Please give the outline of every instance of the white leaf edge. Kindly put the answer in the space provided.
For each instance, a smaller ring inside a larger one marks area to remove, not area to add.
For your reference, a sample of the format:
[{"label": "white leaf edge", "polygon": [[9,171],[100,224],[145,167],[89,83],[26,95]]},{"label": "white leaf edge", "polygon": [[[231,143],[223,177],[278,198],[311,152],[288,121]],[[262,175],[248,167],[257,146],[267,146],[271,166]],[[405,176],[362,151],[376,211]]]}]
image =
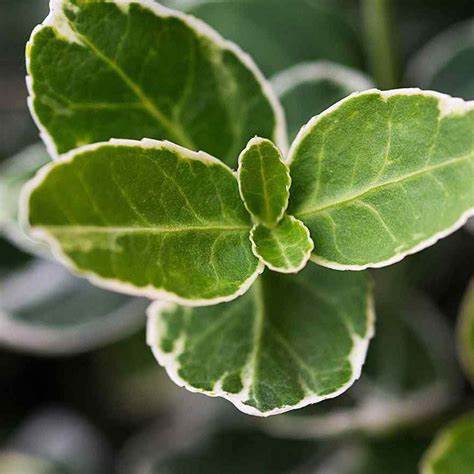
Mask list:
[{"label": "white leaf edge", "polygon": [[[106,3],[113,3],[120,9],[126,12],[131,4],[138,4],[147,9],[159,17],[174,17],[182,20],[200,36],[207,38],[224,50],[230,51],[236,55],[247,69],[253,74],[260,85],[262,92],[269,102],[275,114],[275,127],[272,138],[280,149],[286,154],[288,147],[288,142],[285,115],[281,104],[270,84],[264,76],[250,55],[242,50],[239,46],[232,42],[224,39],[220,34],[203,21],[185,13],[165,7],[153,0],[100,0]],[[59,158],[57,148],[52,137],[35,112],[33,102],[35,95],[33,91],[34,87],[34,80],[30,73],[30,64],[29,51],[35,39],[36,34],[40,32],[44,27],[53,27],[65,41],[81,44],[70,27],[62,9],[63,5],[68,4],[70,0],[50,0],[50,12],[43,22],[34,28],[28,41],[26,49],[26,67],[27,71],[26,82],[28,93],[28,106],[34,121],[40,132],[40,137],[45,144],[48,152],[53,159]]]},{"label": "white leaf edge", "polygon": [[[434,91],[428,91],[417,88],[404,88],[384,91],[376,89],[370,89],[365,91],[352,93],[347,97],[338,102],[320,114],[314,117],[305,125],[301,129],[290,147],[288,163],[290,167],[300,144],[318,123],[321,120],[355,97],[373,94],[377,94],[385,101],[394,96],[405,96],[420,95],[426,97],[432,97],[437,99],[440,112],[440,118],[448,116],[465,115],[474,109],[474,100],[470,101],[465,101],[459,98],[454,98],[448,95]],[[474,213],[474,206],[463,213],[460,217],[452,226],[437,233],[428,239],[401,253],[395,255],[389,259],[378,262],[373,262],[362,265],[346,265],[336,262],[328,260],[313,254],[310,259],[315,263],[330,269],[339,270],[361,271],[371,268],[382,268],[399,262],[407,256],[411,255],[427,248],[461,228]]]},{"label": "white leaf edge", "polygon": [[448,63],[451,58],[459,52],[465,49],[469,44],[474,46],[474,18],[455,24],[433,38],[420,50],[410,59],[406,73],[407,82],[413,82],[422,87],[429,87],[433,79],[440,70]]},{"label": "white leaf edge", "polygon": [[347,94],[357,91],[367,90],[373,88],[374,84],[367,75],[357,70],[328,61],[320,60],[322,61],[310,61],[297,64],[274,75],[270,80],[271,84],[277,95],[280,99],[290,92],[302,85],[307,84],[316,83],[327,80],[333,82],[346,90]]},{"label": "white leaf edge", "polygon": [[416,304],[417,312],[413,318],[408,317],[404,318],[404,323],[418,333],[422,344],[431,351],[430,357],[433,364],[437,365],[439,360],[445,360],[449,366],[449,380],[439,380],[428,386],[415,390],[403,397],[378,388],[375,383],[361,380],[361,394],[356,399],[356,405],[352,408],[340,408],[326,414],[279,418],[270,420],[262,428],[272,436],[295,439],[315,439],[344,436],[349,433],[362,432],[372,436],[382,436],[396,428],[407,426],[430,418],[444,411],[458,401],[462,392],[462,381],[457,369],[457,363],[451,341],[451,330],[437,307],[420,294],[412,300]]},{"label": "white leaf edge", "polygon": [[[254,220],[259,220],[258,217],[254,216],[252,212],[249,208],[243,193],[241,179],[241,171],[243,167],[243,160],[245,156],[251,148],[255,146],[259,146],[264,143],[272,140],[265,139],[257,136],[251,139],[246,146],[239,155],[238,160],[237,178],[238,182],[239,192],[244,205],[247,210]],[[288,167],[285,162],[284,156],[281,150],[277,147],[278,151],[280,155],[280,159],[285,166],[286,176],[288,179],[288,184],[284,187],[287,194],[287,198],[286,203],[281,209],[277,217],[277,223],[281,220],[285,213],[288,206],[290,196],[291,180],[290,172]],[[272,143],[273,147],[275,145]]]},{"label": "white leaf edge", "polygon": [[252,250],[255,256],[266,266],[271,270],[279,273],[290,274],[294,274],[300,272],[307,264],[310,259],[312,252],[314,249],[314,243],[311,237],[309,229],[306,226],[302,221],[290,215],[286,215],[292,222],[297,224],[306,234],[310,246],[304,257],[304,258],[298,266],[286,267],[277,267],[266,261],[260,254],[257,246],[254,239],[254,233],[259,225],[264,225],[262,224],[254,225],[250,233],[250,240],[252,244]]},{"label": "white leaf edge", "polygon": [[149,285],[141,287],[112,278],[103,278],[90,271],[82,270],[70,259],[62,249],[60,243],[47,230],[36,228],[30,228],[28,216],[29,212],[28,208],[31,193],[45,180],[50,170],[63,163],[72,162],[77,155],[96,150],[103,146],[130,146],[158,150],[163,149],[172,150],[192,160],[196,160],[216,166],[220,166],[236,179],[235,174],[228,166],[216,158],[203,152],[194,152],[168,141],[160,141],[149,139],[136,140],[118,139],[112,139],[108,141],[82,146],[62,155],[56,160],[44,166],[33,179],[28,182],[23,188],[20,199],[19,218],[20,224],[32,237],[49,245],[55,259],[61,263],[77,276],[85,278],[95,285],[108,290],[140,297],[145,297],[153,300],[158,299],[174,302],[184,306],[202,306],[213,305],[223,302],[229,302],[244,294],[252,285],[256,278],[264,271],[264,264],[258,262],[255,272],[246,280],[242,284],[236,292],[227,296],[205,299],[190,299],[181,297],[175,293]]},{"label": "white leaf edge", "polygon": [[36,259],[21,269],[9,273],[0,279],[0,345],[23,352],[46,356],[67,355],[83,353],[132,334],[144,326],[146,303],[141,300],[132,300],[121,307],[108,313],[98,320],[91,321],[71,327],[57,328],[49,326],[45,323],[39,324],[29,323],[15,319],[14,314],[2,306],[2,295],[4,282],[14,277],[20,287],[23,283],[28,289],[28,284],[39,283],[41,288],[35,287],[34,293],[28,295],[33,305],[37,301],[42,301],[69,288],[74,288],[76,278],[69,274],[60,266],[44,260]]},{"label": "white leaf edge", "polygon": [[170,378],[177,386],[182,387],[193,393],[197,393],[212,397],[220,397],[229,401],[240,411],[248,415],[260,417],[268,417],[284,413],[339,396],[351,387],[360,377],[363,365],[366,358],[369,343],[375,333],[375,312],[372,288],[370,284],[367,296],[367,312],[366,316],[367,328],[366,335],[362,338],[356,334],[352,334],[353,346],[348,358],[351,365],[352,373],[350,380],[332,393],[322,396],[316,395],[306,396],[299,402],[293,405],[288,405],[264,412],[244,403],[249,399],[250,377],[243,381],[243,389],[237,395],[224,391],[222,387],[222,379],[217,381],[212,391],[208,391],[194,387],[180,377],[179,372],[180,366],[177,360],[183,349],[183,340],[175,341],[174,352],[166,353],[160,349],[160,337],[158,332],[166,333],[166,329],[158,324],[161,311],[172,310],[177,306],[173,303],[161,301],[154,301],[147,310],[147,343],[151,348],[153,354],[160,365],[164,367]]}]

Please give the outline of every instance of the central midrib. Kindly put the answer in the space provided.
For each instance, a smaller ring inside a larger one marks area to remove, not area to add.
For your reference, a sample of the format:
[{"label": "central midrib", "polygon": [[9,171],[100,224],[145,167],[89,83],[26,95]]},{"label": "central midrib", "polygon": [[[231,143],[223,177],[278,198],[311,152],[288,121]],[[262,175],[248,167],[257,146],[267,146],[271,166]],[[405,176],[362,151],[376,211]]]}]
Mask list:
[{"label": "central midrib", "polygon": [[227,226],[220,225],[198,226],[167,227],[155,226],[132,226],[128,227],[124,226],[106,226],[60,225],[33,225],[33,229],[36,227],[50,231],[54,233],[66,233],[79,235],[82,234],[123,234],[146,233],[160,234],[190,232],[208,232],[212,231],[217,232],[233,232],[250,231],[250,226],[239,225]]},{"label": "central midrib", "polygon": [[465,155],[452,159],[440,164],[431,166],[415,172],[407,174],[402,177],[381,183],[354,196],[347,198],[316,208],[294,212],[294,216],[299,218],[310,215],[314,215],[328,210],[337,206],[342,206],[361,199],[362,197],[391,185],[432,172],[432,171],[460,163],[461,162],[471,160],[474,156],[474,151]]}]

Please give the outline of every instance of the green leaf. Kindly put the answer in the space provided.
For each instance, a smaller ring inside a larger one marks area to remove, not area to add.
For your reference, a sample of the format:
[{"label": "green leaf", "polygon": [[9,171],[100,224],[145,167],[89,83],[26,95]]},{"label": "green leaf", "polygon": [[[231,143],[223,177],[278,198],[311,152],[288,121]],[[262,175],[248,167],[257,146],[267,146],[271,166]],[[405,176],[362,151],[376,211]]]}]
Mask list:
[{"label": "green leaf", "polygon": [[271,228],[261,224],[255,226],[252,230],[250,238],[253,244],[253,248],[254,254],[272,270],[284,273],[296,273],[303,269],[308,261],[314,246],[310,236],[309,231],[303,223],[291,216],[286,215],[275,227]]},{"label": "green leaf", "polygon": [[335,103],[353,92],[372,88],[373,84],[368,77],[356,70],[326,61],[313,61],[295,65],[275,75],[271,80],[272,86],[282,103],[285,112],[288,125],[288,133],[291,140],[295,138],[300,128],[314,116],[322,112]]},{"label": "green leaf", "polygon": [[232,171],[220,161],[202,152],[195,153],[168,142],[113,140],[111,142],[82,147],[45,167],[28,186],[23,197],[24,216],[29,222],[32,235],[50,244],[61,262],[94,283],[112,290],[154,298],[163,298],[190,304],[211,304],[232,299],[246,291],[263,268],[252,253],[249,237],[251,222],[239,195],[237,180]]},{"label": "green leaf", "polygon": [[439,434],[424,457],[421,468],[421,474],[472,474],[474,465],[474,411],[451,424]]},{"label": "green leaf", "polygon": [[291,181],[288,168],[283,161],[280,152],[270,140],[254,137],[248,144],[239,157],[238,177],[240,193],[247,209],[257,221],[269,226],[275,225],[282,217],[288,205]]},{"label": "green leaf", "polygon": [[161,0],[164,4],[183,10],[198,17],[217,29],[220,33],[234,41],[251,54],[266,74],[274,74],[299,62],[323,59],[354,67],[360,67],[363,63],[363,57],[360,38],[353,24],[353,11],[336,0],[291,0],[291,4],[280,0]]},{"label": "green leaf", "polygon": [[417,89],[401,89],[384,92],[374,90],[352,95],[313,119],[301,130],[290,151],[290,167],[292,186],[288,212],[304,222],[309,229],[315,242],[314,261],[330,268],[355,270],[392,264],[410,254],[425,248],[458,229],[474,211],[473,173],[474,155],[474,102],[466,102],[433,92],[424,92]]},{"label": "green leaf", "polygon": [[456,24],[432,39],[412,59],[409,64],[407,74],[408,81],[427,89],[438,90],[448,94],[467,99],[474,99],[474,77],[472,73],[474,66],[474,19],[470,19]]},{"label": "green leaf", "polygon": [[87,351],[121,338],[137,330],[143,325],[146,306],[146,301],[132,298],[99,289],[80,279],[74,277],[61,267],[48,261],[35,260],[24,267],[10,272],[0,280],[0,345],[40,354],[71,354]]},{"label": "green leaf", "polygon": [[458,349],[459,357],[464,368],[465,373],[473,385],[474,383],[474,281],[471,282],[465,294],[459,316],[457,333],[458,335]]},{"label": "green leaf", "polygon": [[[441,413],[458,401],[461,385],[455,358],[450,348],[452,341],[451,334],[444,317],[430,301],[420,295],[405,291],[399,293],[395,291],[386,300],[379,290],[376,294],[376,307],[377,321],[376,336],[371,343],[361,378],[353,388],[336,399],[289,414],[273,418],[265,423],[265,428],[271,435],[286,438],[316,438],[341,437],[356,432],[371,436],[380,436],[403,427],[414,425]],[[398,283],[390,277],[388,291]]]},{"label": "green leaf", "polygon": [[253,135],[271,138],[284,148],[286,137],[280,107],[269,86],[251,59],[233,44],[223,39],[209,27],[196,19],[165,8],[150,0],[52,0],[50,15],[33,33],[27,48],[28,79],[31,109],[50,152],[53,156],[81,146],[114,138],[140,139],[144,138],[167,139],[196,151],[203,150],[217,156],[231,166],[235,166],[237,155]]},{"label": "green leaf", "polygon": [[348,389],[359,376],[373,328],[371,286],[366,273],[337,272],[312,265],[296,275],[283,275],[269,272],[264,274],[246,295],[231,303],[207,308],[188,308],[158,301],[149,308],[148,332],[147,339],[158,361],[177,384],[190,390],[228,399],[242,412],[259,416],[274,415],[334,397]]},{"label": "green leaf", "polygon": [[45,246],[37,244],[25,234],[24,230],[20,228],[18,221],[18,214],[19,200],[22,187],[28,180],[32,178],[37,170],[43,165],[49,162],[50,158],[43,144],[39,143],[26,148],[16,155],[1,163],[0,168],[0,233],[6,238],[24,251],[43,256],[48,256]]}]

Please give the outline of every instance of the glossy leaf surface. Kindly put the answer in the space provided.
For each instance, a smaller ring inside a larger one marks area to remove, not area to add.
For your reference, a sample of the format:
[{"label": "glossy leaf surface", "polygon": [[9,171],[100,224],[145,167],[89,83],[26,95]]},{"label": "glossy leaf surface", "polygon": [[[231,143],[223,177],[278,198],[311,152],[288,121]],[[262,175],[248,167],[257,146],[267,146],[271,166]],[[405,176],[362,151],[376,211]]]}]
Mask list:
[{"label": "glossy leaf surface", "polygon": [[314,261],[331,268],[357,270],[388,265],[397,262],[407,255],[427,247],[460,227],[474,211],[474,102],[467,102],[440,94],[411,89],[386,92],[372,91],[352,95],[313,119],[301,130],[290,151],[292,186],[288,212],[304,222],[308,227],[315,242]]},{"label": "glossy leaf surface", "polygon": [[273,139],[284,146],[285,136],[279,107],[270,88],[250,58],[233,44],[224,40],[208,26],[192,18],[168,9],[150,0],[93,0],[53,0],[49,17],[34,32],[27,47],[27,59],[31,108],[50,152],[60,154],[83,145],[116,138],[137,139],[148,138],[169,140],[196,151],[205,150],[235,167],[238,154],[250,138],[256,135]]},{"label": "glossy leaf surface", "polygon": [[195,153],[170,143],[146,140],[140,142],[120,140],[81,148],[46,167],[29,184],[24,196],[24,209],[33,235],[53,245],[57,257],[70,268],[100,285],[113,290],[155,298],[162,297],[192,304],[210,304],[236,297],[247,289],[262,269],[252,252],[249,237],[251,226],[250,218],[240,198],[236,178],[232,171],[220,161],[203,153]]}]

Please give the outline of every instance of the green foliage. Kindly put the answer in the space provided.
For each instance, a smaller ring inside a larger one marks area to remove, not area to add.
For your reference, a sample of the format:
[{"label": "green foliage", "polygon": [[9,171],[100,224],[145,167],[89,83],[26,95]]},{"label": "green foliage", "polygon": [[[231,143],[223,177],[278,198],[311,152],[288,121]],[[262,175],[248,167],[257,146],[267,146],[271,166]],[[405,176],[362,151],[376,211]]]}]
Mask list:
[{"label": "green foliage", "polygon": [[460,419],[454,422],[440,433],[435,440],[424,457],[421,469],[421,474],[472,474],[474,465],[474,452],[472,448],[474,445],[474,413],[469,413]]},{"label": "green foliage", "polygon": [[284,128],[275,99],[253,62],[231,43],[227,42],[204,24],[165,9],[157,3],[134,2],[130,4],[118,2],[73,0],[53,0],[51,13],[47,20],[34,31],[27,48],[28,79],[33,113],[51,153],[60,154],[80,146],[115,138],[139,139],[143,138],[168,139],[195,151],[204,150],[219,157],[233,166],[238,154],[252,136],[257,135],[273,139],[284,146]]},{"label": "green foliage", "polygon": [[[109,289],[161,300],[150,307],[148,339],[158,360],[177,383],[193,390],[230,399],[241,411],[264,416],[298,408],[342,393],[359,377],[373,326],[371,286],[365,273],[337,272],[311,265],[297,275],[278,275],[303,270],[310,255],[315,262],[336,270],[358,270],[389,265],[436,242],[461,226],[473,212],[474,103],[419,89],[362,92],[349,96],[310,120],[299,132],[287,157],[282,109],[266,81],[248,56],[200,21],[144,0],[53,0],[51,15],[34,32],[27,48],[30,99],[33,115],[56,162],[45,167],[27,186],[22,199],[22,215],[34,236],[50,245],[56,257],[72,270]],[[226,12],[261,11],[281,26],[276,5],[268,15],[268,2],[226,5]],[[333,78],[340,88],[331,92],[338,97],[344,87],[358,90],[364,80],[338,72]],[[220,7],[203,2],[195,8],[211,9]],[[317,2],[303,2],[312,12]],[[190,308],[224,302],[212,308]],[[291,117],[292,127],[304,116]],[[269,269],[260,277],[265,263]]]},{"label": "green foliage", "polygon": [[[236,177],[224,163],[203,153],[195,153],[167,142],[145,141],[113,141],[79,149],[46,167],[30,185],[27,197],[31,233],[54,245],[59,259],[74,270],[88,276],[92,281],[111,289],[155,298],[166,297],[194,304],[208,304],[233,298],[247,289],[262,269],[253,254],[249,238],[251,223],[240,197]],[[69,189],[66,196],[58,196],[58,189]]]},{"label": "green foliage", "polygon": [[309,229],[315,243],[314,259],[317,263],[338,269],[359,269],[384,266],[397,262],[407,255],[423,249],[462,226],[474,210],[474,196],[472,185],[474,178],[474,104],[439,94],[409,89],[384,92],[371,91],[351,96],[310,121],[302,130],[293,144],[289,156],[292,185],[288,212],[304,222]]},{"label": "green foliage", "polygon": [[309,259],[314,246],[308,230],[302,222],[291,216],[285,215],[281,221],[274,227],[270,228],[263,225],[257,225],[253,228],[250,236],[253,246],[254,253],[272,270],[284,273],[295,273],[301,270],[306,264]]},{"label": "green foliage", "polygon": [[241,195],[247,209],[251,213],[255,220],[269,226],[275,225],[282,217],[288,205],[290,185],[291,181],[288,168],[283,161],[279,150],[270,141],[256,137],[250,141],[239,157],[238,177]]},{"label": "green foliage", "polygon": [[246,295],[233,302],[208,308],[188,308],[161,302],[154,303],[149,309],[148,340],[156,357],[176,383],[191,390],[227,398],[241,410],[252,415],[266,416],[283,412],[333,397],[343,392],[359,377],[369,340],[373,333],[374,315],[372,305],[370,280],[365,273],[338,272],[311,265],[297,275],[281,275],[266,271]]}]

